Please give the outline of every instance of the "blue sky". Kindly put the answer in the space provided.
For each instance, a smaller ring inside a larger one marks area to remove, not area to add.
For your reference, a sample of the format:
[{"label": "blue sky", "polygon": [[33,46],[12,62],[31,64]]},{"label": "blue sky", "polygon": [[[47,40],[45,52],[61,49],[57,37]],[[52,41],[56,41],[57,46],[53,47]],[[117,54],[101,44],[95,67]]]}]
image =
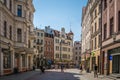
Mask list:
[{"label": "blue sky", "polygon": [[50,25],[50,27],[57,30],[61,30],[61,27],[64,27],[67,33],[68,32],[70,31],[70,23],[71,25],[71,30],[73,31],[74,35],[74,41],[82,39],[80,38],[81,36],[80,37],[81,33],[81,23],[82,11],[82,7],[86,5],[87,4],[87,0],[33,0],[34,6],[36,10],[34,14],[34,24],[35,28],[37,26],[39,28],[44,29],[44,27]]}]

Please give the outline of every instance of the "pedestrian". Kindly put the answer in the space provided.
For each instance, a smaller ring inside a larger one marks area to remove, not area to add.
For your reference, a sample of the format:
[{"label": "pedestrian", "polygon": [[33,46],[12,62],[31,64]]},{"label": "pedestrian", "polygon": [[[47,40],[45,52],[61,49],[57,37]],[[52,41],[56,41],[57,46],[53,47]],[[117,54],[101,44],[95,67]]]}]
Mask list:
[{"label": "pedestrian", "polygon": [[35,66],[33,66],[33,70],[35,70]]},{"label": "pedestrian", "polygon": [[61,64],[61,72],[64,72],[63,68],[65,67],[63,66],[65,65]]},{"label": "pedestrian", "polygon": [[45,70],[46,69],[42,66],[40,66],[40,70],[43,74]]},{"label": "pedestrian", "polygon": [[82,63],[80,66],[80,74],[82,74],[83,68],[82,67]]},{"label": "pedestrian", "polygon": [[97,77],[98,79],[97,69],[98,71],[98,67],[95,63],[94,68],[94,78]]}]

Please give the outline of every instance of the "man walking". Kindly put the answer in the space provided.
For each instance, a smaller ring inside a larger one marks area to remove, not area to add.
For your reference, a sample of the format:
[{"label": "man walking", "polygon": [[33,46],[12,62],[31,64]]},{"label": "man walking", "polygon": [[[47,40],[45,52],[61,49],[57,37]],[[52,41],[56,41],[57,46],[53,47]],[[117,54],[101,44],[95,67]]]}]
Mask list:
[{"label": "man walking", "polygon": [[98,79],[98,76],[97,71],[98,67],[95,63],[94,68],[94,78],[97,77]]}]

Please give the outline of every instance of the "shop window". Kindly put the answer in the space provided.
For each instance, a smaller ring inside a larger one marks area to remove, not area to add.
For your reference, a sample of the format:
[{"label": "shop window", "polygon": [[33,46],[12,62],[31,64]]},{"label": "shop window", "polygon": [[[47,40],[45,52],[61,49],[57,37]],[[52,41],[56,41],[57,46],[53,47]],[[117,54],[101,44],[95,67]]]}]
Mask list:
[{"label": "shop window", "polygon": [[3,66],[5,69],[10,68],[11,68],[11,57],[10,53],[4,53],[3,58]]}]

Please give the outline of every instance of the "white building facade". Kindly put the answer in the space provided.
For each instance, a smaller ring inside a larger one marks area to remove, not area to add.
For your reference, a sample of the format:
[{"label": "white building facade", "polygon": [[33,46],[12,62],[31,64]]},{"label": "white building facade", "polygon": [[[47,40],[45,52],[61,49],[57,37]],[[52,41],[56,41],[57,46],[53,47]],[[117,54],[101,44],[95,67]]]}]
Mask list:
[{"label": "white building facade", "polygon": [[75,41],[74,44],[73,53],[74,51],[73,55],[73,59],[76,67],[79,67],[81,62],[81,41]]},{"label": "white building facade", "polygon": [[[90,11],[91,5],[89,4],[89,0],[88,1],[88,2],[87,6],[83,8],[82,22],[82,55],[81,59],[84,65],[85,65],[89,64],[88,65],[90,64],[89,61],[87,61],[90,56],[91,50],[91,43],[90,45],[91,41],[91,22]],[[84,66],[86,67],[88,66]]]},{"label": "white building facade", "polygon": [[73,37],[74,35],[71,30],[69,33],[66,33],[64,28],[61,28],[61,31],[54,30],[54,57],[56,64],[58,61],[58,63],[62,61],[64,63],[71,62],[73,59]]},{"label": "white building facade", "polygon": [[[33,44],[31,43],[34,39],[35,37],[33,31],[33,14],[35,10],[33,4],[32,5],[32,0],[27,1],[23,0],[0,0],[0,75],[5,75],[10,74],[16,71],[18,72],[22,72],[27,70],[31,70],[33,66],[33,57],[36,50],[33,48]],[[26,4],[28,5],[23,5]]]}]

